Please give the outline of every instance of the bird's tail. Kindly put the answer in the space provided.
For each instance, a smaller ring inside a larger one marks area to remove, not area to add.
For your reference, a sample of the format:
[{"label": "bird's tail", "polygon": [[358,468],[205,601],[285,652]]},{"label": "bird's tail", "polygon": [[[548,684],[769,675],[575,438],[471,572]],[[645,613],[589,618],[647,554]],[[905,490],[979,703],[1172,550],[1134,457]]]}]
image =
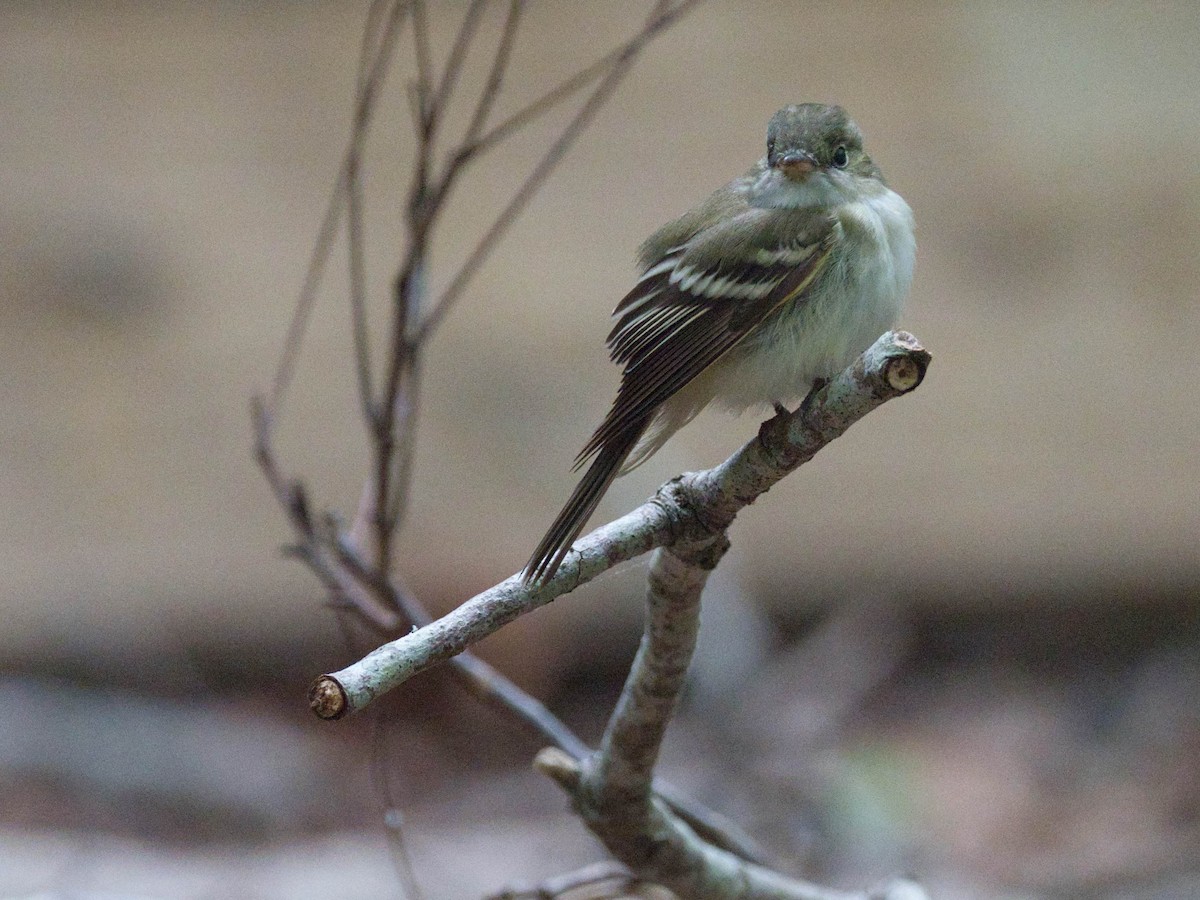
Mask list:
[{"label": "bird's tail", "polygon": [[522,582],[541,584],[552,578],[606,491],[637,444],[645,429],[644,425],[640,428],[629,428],[614,442],[601,447],[585,474],[537,547],[523,570]]}]

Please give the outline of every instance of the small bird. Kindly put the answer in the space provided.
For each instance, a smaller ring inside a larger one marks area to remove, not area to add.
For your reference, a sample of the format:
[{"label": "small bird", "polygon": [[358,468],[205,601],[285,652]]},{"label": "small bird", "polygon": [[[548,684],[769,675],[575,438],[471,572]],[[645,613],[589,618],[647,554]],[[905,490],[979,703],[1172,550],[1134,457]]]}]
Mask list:
[{"label": "small bird", "polygon": [[737,413],[757,404],[781,404],[840,372],[897,320],[911,282],[915,253],[913,213],[907,203],[886,185],[879,168],[866,153],[861,132],[841,106],[808,103],[783,107],[768,122],[766,154],[748,172],[714,193],[698,207],[659,229],[639,248],[640,279],[615,308],[616,323],[606,341],[613,361],[625,367],[611,410],[577,456],[576,470],[591,459],[590,467],[522,570],[525,584],[539,584],[551,579],[614,478],[640,465],[714,399]]}]

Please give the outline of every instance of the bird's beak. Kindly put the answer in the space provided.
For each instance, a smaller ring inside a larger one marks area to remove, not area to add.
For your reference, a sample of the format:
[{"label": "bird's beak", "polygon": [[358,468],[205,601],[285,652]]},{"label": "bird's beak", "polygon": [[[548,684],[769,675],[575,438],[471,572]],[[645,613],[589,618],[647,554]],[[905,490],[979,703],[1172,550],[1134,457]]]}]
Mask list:
[{"label": "bird's beak", "polygon": [[789,179],[799,181],[803,180],[813,171],[817,168],[817,162],[810,154],[800,151],[788,151],[777,158],[775,165]]}]

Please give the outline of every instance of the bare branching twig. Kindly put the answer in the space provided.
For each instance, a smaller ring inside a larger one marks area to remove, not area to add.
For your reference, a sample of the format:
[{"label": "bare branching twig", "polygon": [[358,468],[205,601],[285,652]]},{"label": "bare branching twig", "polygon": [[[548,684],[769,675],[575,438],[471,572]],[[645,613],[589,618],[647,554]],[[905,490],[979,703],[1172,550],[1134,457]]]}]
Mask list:
[{"label": "bare branching twig", "polygon": [[257,401],[267,413],[268,426],[272,427],[294,375],[295,367],[324,273],[348,200],[348,186],[352,170],[356,168],[378,95],[390,63],[396,37],[411,4],[407,2],[384,2],[377,0],[370,8],[359,66],[351,137],[322,220],[294,311],[284,340],[283,349],[269,395]]},{"label": "bare branching twig", "polygon": [[[412,474],[423,346],[505,232],[621,80],[648,43],[701,1],[656,2],[647,21],[631,38],[488,131],[484,131],[499,99],[521,22],[524,0],[509,0],[484,83],[473,100],[467,131],[442,154],[443,164],[437,168],[442,129],[468,54],[476,43],[488,0],[474,0],[468,5],[440,73],[435,70],[426,3],[421,0],[378,0],[370,6],[359,62],[349,144],[322,223],[270,392],[255,401],[255,454],[270,486],[291,520],[296,537],[295,554],[313,568],[339,607],[355,610],[371,626],[387,633],[424,616],[407,595],[391,587],[392,547],[405,511]],[[334,517],[314,514],[302,483],[286,474],[274,451],[275,427],[337,232],[344,221],[347,229],[350,279],[349,292],[356,380],[374,459],[357,508],[346,529]],[[370,125],[405,22],[410,22],[415,63],[414,164],[407,205],[407,239],[395,277],[387,352],[378,385],[370,352],[363,217],[362,162]],[[430,237],[460,175],[485,153],[594,81],[595,87],[465,258],[435,303],[428,299],[427,259]]]}]

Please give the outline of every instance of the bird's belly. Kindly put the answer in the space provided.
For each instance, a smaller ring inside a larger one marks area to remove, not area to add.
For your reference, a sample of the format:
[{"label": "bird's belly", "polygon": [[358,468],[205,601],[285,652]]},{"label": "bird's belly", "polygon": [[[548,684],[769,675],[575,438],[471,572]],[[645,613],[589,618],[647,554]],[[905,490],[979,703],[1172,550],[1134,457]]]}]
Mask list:
[{"label": "bird's belly", "polygon": [[815,379],[834,377],[897,322],[911,280],[915,246],[912,239],[911,213],[903,200],[889,191],[890,198],[856,204],[843,216],[846,244],[843,252],[828,264],[805,297],[785,306],[705,374],[714,400],[736,411],[773,401],[788,402],[806,394]]},{"label": "bird's belly", "polygon": [[877,338],[895,324],[899,310],[899,303],[840,302],[811,305],[782,313],[780,321],[767,324],[762,331],[714,366],[711,377],[716,401],[735,411],[776,401],[787,402],[803,396],[817,378],[832,378],[848,365]]}]

